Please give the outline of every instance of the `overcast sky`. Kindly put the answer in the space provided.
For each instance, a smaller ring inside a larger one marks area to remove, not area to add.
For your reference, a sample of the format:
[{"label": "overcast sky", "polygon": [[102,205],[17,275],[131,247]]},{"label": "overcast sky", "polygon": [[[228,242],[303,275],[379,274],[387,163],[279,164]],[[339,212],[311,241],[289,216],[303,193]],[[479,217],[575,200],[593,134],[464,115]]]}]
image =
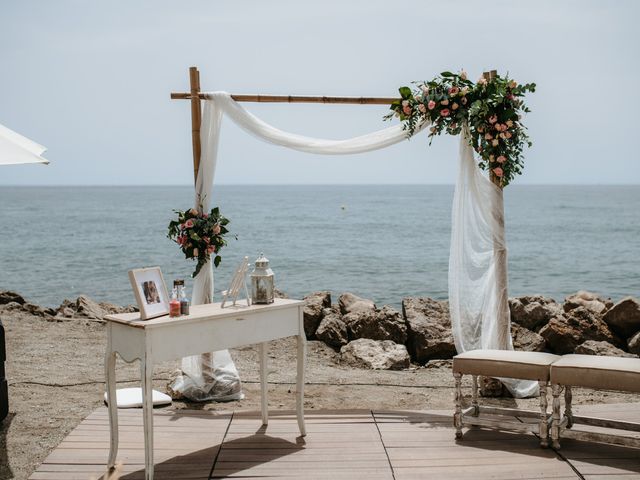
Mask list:
[{"label": "overcast sky", "polygon": [[[520,82],[536,82],[539,88],[528,100],[532,111],[526,119],[535,146],[526,153],[524,174],[516,184],[640,184],[637,152],[640,63],[640,1],[455,1],[350,1],[346,0],[274,1],[18,1],[0,0],[0,123],[48,147],[49,165],[8,166],[0,169],[0,184],[77,185],[192,184],[189,101],[169,100],[170,91],[188,91],[188,66],[199,66],[203,89],[235,93],[394,96],[400,86],[432,77],[444,70],[466,69],[474,80],[487,68],[509,73]],[[219,184],[296,183],[454,183],[458,140],[444,137],[435,139],[430,148],[425,134],[380,152],[346,157],[315,156],[274,147],[247,136],[228,119],[223,124],[217,179]],[[244,104],[253,112],[282,129],[324,138],[346,138],[389,126],[381,120],[387,109],[379,106],[269,105]]]}]

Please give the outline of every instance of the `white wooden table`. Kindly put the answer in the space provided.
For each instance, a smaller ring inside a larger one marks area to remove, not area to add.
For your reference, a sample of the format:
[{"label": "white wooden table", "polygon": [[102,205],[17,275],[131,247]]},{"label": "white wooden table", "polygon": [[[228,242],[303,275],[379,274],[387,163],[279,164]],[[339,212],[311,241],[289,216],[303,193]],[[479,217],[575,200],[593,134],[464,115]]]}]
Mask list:
[{"label": "white wooden table", "polygon": [[115,465],[118,446],[118,412],[116,398],[115,362],[117,353],[126,362],[140,361],[143,404],[143,417],[145,448],[145,479],[153,480],[153,431],[152,376],[154,363],[181,358],[186,356],[227,349],[246,345],[259,344],[260,365],[262,424],[268,425],[267,378],[267,341],[297,335],[297,419],[301,435],[306,435],[303,410],[306,343],[303,321],[303,300],[276,299],[274,303],[268,305],[236,306],[220,307],[220,303],[192,306],[189,315],[175,318],[166,316],[144,321],[139,319],[138,312],[106,316],[108,336],[105,363],[110,429],[110,450],[108,460],[109,469]]}]

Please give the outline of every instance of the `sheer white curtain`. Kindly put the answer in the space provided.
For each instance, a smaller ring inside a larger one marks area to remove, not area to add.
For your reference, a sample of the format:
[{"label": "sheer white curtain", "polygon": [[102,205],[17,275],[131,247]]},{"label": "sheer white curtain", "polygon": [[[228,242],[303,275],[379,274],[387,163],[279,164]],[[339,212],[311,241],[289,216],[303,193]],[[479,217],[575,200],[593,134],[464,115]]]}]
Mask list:
[{"label": "sheer white curtain", "polygon": [[[463,136],[460,151],[460,173],[455,195],[449,280],[452,323],[456,346],[460,352],[473,348],[511,348],[505,280],[502,297],[496,296],[496,259],[506,262],[506,250],[504,246],[504,224],[498,221],[502,214],[502,193],[483,176],[474,161],[472,150]],[[307,137],[282,131],[260,120],[237,103],[225,91],[206,94],[202,131],[202,158],[196,184],[196,207],[210,208],[222,117],[224,113],[243,129],[266,142],[310,153],[332,155],[356,154],[384,148],[406,139],[406,131],[399,125],[346,140],[327,140]],[[173,388],[188,397],[197,400],[227,398],[237,398],[241,395],[239,377],[228,352],[217,352],[183,359],[181,384],[174,382]],[[209,302],[213,296],[213,276],[211,265],[206,265],[195,279],[193,304]],[[521,396],[529,392],[518,387],[513,390],[514,394]],[[494,237],[501,248],[494,250]],[[417,128],[417,132],[427,127],[426,123]]]}]

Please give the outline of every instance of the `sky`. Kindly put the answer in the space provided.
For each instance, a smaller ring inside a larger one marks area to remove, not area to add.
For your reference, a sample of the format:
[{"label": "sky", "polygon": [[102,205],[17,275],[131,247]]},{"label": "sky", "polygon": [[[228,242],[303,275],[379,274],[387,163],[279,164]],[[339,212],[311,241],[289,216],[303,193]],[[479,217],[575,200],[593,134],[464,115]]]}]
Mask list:
[{"label": "sky", "polygon": [[[495,69],[523,83],[536,82],[538,90],[527,98],[532,112],[525,118],[534,146],[526,152],[524,175],[513,184],[640,184],[637,147],[638,80],[640,76],[640,3],[634,0],[438,1],[323,0],[219,1],[18,1],[0,0],[0,123],[48,147],[49,165],[4,166],[0,171],[0,185],[188,185],[193,183],[189,101],[169,99],[171,91],[188,91],[188,66],[199,66],[203,90],[237,93],[364,96],[395,96],[400,86],[431,78],[445,70],[466,70],[474,81],[484,70]],[[227,119],[223,124],[216,180],[218,184],[453,184],[457,173],[457,138],[437,137],[429,148],[426,134],[381,151],[353,156],[331,157],[300,153],[263,143],[247,135]],[[390,126],[381,119],[387,111],[385,106],[337,105],[243,104],[255,114],[283,130],[320,138],[347,138]]]}]

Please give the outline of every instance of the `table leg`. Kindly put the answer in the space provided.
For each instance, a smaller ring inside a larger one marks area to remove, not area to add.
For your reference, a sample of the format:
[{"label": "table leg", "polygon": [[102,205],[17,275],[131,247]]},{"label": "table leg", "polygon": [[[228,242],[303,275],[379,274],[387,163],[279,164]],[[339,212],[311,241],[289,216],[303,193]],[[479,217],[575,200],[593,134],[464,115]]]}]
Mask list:
[{"label": "table leg", "polygon": [[268,400],[267,396],[268,392],[267,379],[267,358],[268,344],[264,342],[259,344],[260,368],[261,396],[261,402],[262,424],[266,426],[268,423]]},{"label": "table leg", "polygon": [[297,344],[297,402],[296,406],[299,429],[302,436],[306,436],[306,429],[304,417],[304,394],[305,374],[306,352],[306,336],[302,327],[301,334],[298,335]]},{"label": "table leg", "polygon": [[105,375],[110,431],[110,447],[107,465],[108,469],[114,467],[118,449],[119,438],[118,437],[118,417],[115,373],[116,353],[111,350],[111,346],[110,331],[108,333],[109,338],[105,358]]},{"label": "table leg", "polygon": [[143,419],[145,450],[145,480],[153,480],[154,469],[153,456],[153,414],[152,391],[152,381],[153,365],[150,358],[145,358],[141,359],[141,377],[142,389],[143,411]]}]

